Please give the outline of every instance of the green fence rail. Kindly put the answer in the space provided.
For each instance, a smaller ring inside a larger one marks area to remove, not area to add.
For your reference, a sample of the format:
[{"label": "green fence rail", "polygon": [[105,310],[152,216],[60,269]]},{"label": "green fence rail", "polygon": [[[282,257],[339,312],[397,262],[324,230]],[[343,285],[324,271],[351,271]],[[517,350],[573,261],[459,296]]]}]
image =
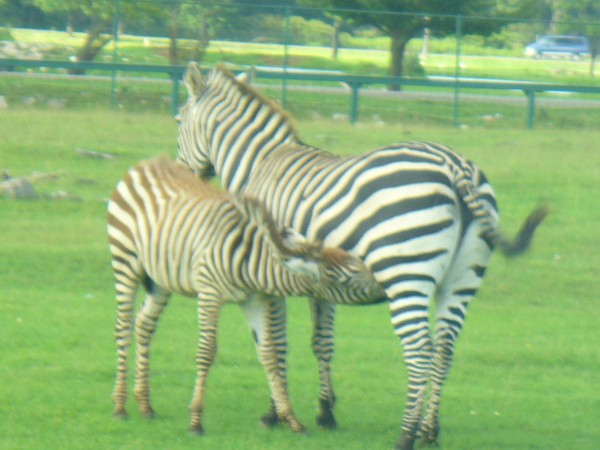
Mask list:
[{"label": "green fence rail", "polygon": [[[312,72],[281,68],[281,70],[255,70],[255,77],[258,78],[284,81],[284,89],[287,81],[303,81],[339,83],[350,87],[349,117],[352,124],[358,120],[360,89],[371,85],[394,85],[423,87],[429,89],[450,88],[455,91],[454,123],[459,124],[459,113],[460,91],[469,89],[480,90],[518,91],[523,92],[527,101],[526,128],[533,128],[535,119],[536,103],[536,95],[540,93],[557,92],[600,94],[600,87],[596,86],[554,84],[519,81],[485,80],[467,80],[459,78],[441,80],[437,79],[427,79],[354,75],[339,73],[324,73],[317,71]],[[113,63],[25,60],[27,59],[0,59],[0,68],[12,70],[18,67],[25,68],[57,68],[69,70],[92,70],[109,72],[115,77],[118,72],[159,73],[167,74],[172,79],[172,112],[176,114],[179,104],[179,85],[186,67],[184,66]]]}]

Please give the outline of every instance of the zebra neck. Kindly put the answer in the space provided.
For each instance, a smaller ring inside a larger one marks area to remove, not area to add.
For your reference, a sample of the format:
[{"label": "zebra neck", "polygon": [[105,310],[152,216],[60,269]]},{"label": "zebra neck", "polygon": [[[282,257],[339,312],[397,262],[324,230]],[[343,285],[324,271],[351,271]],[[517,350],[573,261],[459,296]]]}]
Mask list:
[{"label": "zebra neck", "polygon": [[310,286],[308,278],[304,276],[295,274],[282,267],[272,254],[264,255],[260,261],[254,260],[253,255],[249,255],[247,277],[248,275],[247,283],[251,289],[265,294],[279,296],[287,296],[302,295],[309,292]]},{"label": "zebra neck", "polygon": [[208,146],[210,150],[210,160],[224,187],[231,192],[239,192],[249,180],[249,175],[254,169],[271,152],[285,144],[300,144],[299,140],[288,116],[276,106],[256,92],[248,89],[243,89],[232,79],[219,77],[213,81],[216,93],[212,105],[206,105],[203,113]]}]

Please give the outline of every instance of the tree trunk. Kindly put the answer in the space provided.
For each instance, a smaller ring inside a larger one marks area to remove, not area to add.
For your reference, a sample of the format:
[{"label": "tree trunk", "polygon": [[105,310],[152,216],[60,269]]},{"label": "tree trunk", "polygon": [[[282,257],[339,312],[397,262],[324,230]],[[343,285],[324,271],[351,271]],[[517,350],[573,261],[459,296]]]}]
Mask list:
[{"label": "tree trunk", "polygon": [[193,60],[197,62],[201,61],[203,57],[209,42],[208,23],[204,14],[201,19],[201,25],[200,23],[198,38],[194,49]]},{"label": "tree trunk", "polygon": [[332,40],[332,57],[333,59],[337,59],[340,42],[339,38],[340,34],[340,29],[342,24],[341,20],[335,18],[334,22]]},{"label": "tree trunk", "polygon": [[72,37],[73,35],[74,30],[73,23],[73,15],[72,11],[68,11],[67,18],[67,25],[66,30],[69,36]]},{"label": "tree trunk", "polygon": [[[93,61],[101,50],[112,40],[113,36],[105,34],[101,34],[107,24],[104,23],[93,25],[88,32],[84,43],[77,53],[77,62]],[[69,69],[68,74],[81,75],[85,73],[85,69]]]},{"label": "tree trunk", "polygon": [[180,5],[176,5],[171,8],[170,13],[169,36],[169,63],[172,65],[178,65],[178,52],[177,41],[179,29],[179,17]]},{"label": "tree trunk", "polygon": [[[390,51],[391,55],[390,72],[390,76],[399,77],[403,75],[403,60],[406,46],[408,42],[408,38],[402,33],[391,33],[391,44]],[[397,91],[401,89],[400,84],[394,83],[389,86],[389,89]]]}]

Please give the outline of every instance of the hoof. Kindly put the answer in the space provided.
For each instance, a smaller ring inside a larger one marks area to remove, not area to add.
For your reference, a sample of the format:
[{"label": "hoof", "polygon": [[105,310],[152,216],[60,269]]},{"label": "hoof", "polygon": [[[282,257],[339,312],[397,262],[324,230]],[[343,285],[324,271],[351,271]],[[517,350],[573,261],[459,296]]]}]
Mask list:
[{"label": "hoof", "polygon": [[326,413],[328,414],[321,414],[316,418],[316,422],[317,426],[318,426],[325,429],[333,429],[337,428],[337,423],[335,419],[335,418],[331,412]]},{"label": "hoof", "polygon": [[267,414],[263,415],[260,419],[260,423],[264,426],[268,428],[272,428],[277,426],[280,422],[278,417],[277,416],[274,412],[268,412]]},{"label": "hoof", "polygon": [[414,450],[414,448],[415,438],[410,436],[403,435],[400,439],[396,444],[395,449],[398,450]]},{"label": "hoof", "polygon": [[115,411],[113,415],[114,418],[120,420],[126,420],[128,419],[128,415],[126,411],[127,410],[122,409],[122,410]]},{"label": "hoof", "polygon": [[191,426],[189,430],[189,433],[193,436],[201,436],[205,433],[203,428],[202,425],[197,425],[199,426]]},{"label": "hoof", "polygon": [[142,410],[141,415],[145,418],[151,420],[155,418],[155,414],[154,410],[150,409],[151,410],[143,411]]},{"label": "hoof", "polygon": [[296,426],[291,427],[292,432],[296,433],[303,434],[307,432],[307,430],[305,426],[301,424],[294,425]]},{"label": "hoof", "polygon": [[427,429],[423,430],[421,435],[420,440],[424,446],[433,447],[439,447],[439,443],[438,439],[439,435],[439,427],[433,429]]}]

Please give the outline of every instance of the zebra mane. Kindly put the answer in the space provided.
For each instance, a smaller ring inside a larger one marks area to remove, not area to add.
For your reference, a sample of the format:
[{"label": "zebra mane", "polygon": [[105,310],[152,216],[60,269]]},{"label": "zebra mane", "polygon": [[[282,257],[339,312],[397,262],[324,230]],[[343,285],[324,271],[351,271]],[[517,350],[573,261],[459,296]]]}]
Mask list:
[{"label": "zebra mane", "polygon": [[223,191],[213,186],[208,182],[196,177],[184,164],[174,161],[165,155],[161,155],[140,163],[135,167],[150,172],[155,178],[160,180],[162,186],[167,189],[162,189],[164,197],[168,197],[173,195],[173,193],[209,198],[222,199],[227,198],[227,194]]},{"label": "zebra mane", "polygon": [[291,115],[280,107],[277,103],[256,90],[249,84],[242,81],[237,78],[222,64],[217,64],[210,73],[207,83],[211,83],[213,81],[217,81],[221,78],[226,80],[233,84],[242,96],[247,96],[257,100],[271,109],[273,113],[277,114],[288,127],[291,134],[300,142],[295,128],[293,124],[293,120]]}]

